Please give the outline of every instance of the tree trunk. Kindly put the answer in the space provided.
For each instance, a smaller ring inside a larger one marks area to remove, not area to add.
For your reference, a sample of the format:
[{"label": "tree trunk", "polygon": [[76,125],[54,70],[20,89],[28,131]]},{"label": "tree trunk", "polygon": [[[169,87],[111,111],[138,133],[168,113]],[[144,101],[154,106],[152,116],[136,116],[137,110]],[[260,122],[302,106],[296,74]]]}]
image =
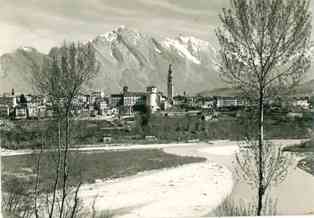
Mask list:
[{"label": "tree trunk", "polygon": [[56,169],[56,174],[53,189],[53,194],[52,198],[51,209],[49,213],[49,218],[52,218],[54,214],[54,210],[56,199],[56,194],[58,187],[59,178],[60,174],[61,162],[62,149],[61,142],[61,121],[59,117],[58,122],[58,157]]},{"label": "tree trunk", "polygon": [[259,175],[258,193],[258,199],[257,212],[257,216],[261,216],[261,212],[263,207],[263,200],[264,190],[265,192],[263,185],[263,156],[264,136],[264,131],[263,133],[264,127],[264,96],[263,89],[260,90],[259,103],[259,108],[258,112],[259,120],[259,128],[258,151],[259,155],[258,160],[258,171]]},{"label": "tree trunk", "polygon": [[67,110],[66,114],[66,118],[65,137],[65,146],[63,160],[63,176],[62,195],[60,211],[60,215],[59,218],[62,218],[63,213],[65,209],[65,203],[67,195],[67,190],[68,170],[68,152],[70,141],[70,120],[69,115],[70,117],[69,110]]},{"label": "tree trunk", "polygon": [[41,158],[43,150],[43,138],[42,140],[41,149],[37,160],[36,169],[36,179],[34,193],[34,209],[35,217],[38,218],[39,218],[38,203],[38,198],[40,194],[38,190],[39,189],[40,181],[40,172],[41,174],[40,168]]}]

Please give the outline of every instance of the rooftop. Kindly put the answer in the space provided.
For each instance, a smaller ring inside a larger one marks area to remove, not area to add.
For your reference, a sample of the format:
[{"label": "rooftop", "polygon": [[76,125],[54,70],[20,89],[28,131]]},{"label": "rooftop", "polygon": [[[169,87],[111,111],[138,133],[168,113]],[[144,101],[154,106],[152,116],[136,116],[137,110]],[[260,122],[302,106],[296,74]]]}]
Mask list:
[{"label": "rooftop", "polygon": [[126,97],[137,96],[145,96],[148,94],[145,92],[127,92],[122,95]]}]

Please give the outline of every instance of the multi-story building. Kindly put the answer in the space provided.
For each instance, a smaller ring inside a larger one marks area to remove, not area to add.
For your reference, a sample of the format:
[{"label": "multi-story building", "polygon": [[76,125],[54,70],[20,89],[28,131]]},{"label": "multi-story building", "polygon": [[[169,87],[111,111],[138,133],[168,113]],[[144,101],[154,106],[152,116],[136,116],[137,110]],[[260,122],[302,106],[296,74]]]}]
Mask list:
[{"label": "multi-story building", "polygon": [[14,119],[19,120],[23,119],[27,119],[27,108],[25,106],[21,106],[19,105],[15,107],[14,112]]},{"label": "multi-story building", "polygon": [[7,105],[0,105],[0,117],[4,118],[8,118],[10,114],[9,106]]},{"label": "multi-story building", "polygon": [[102,91],[96,91],[92,92],[92,95],[90,96],[93,96],[97,98],[104,98],[105,97],[105,93]]},{"label": "multi-story building", "polygon": [[95,105],[95,109],[98,110],[99,115],[102,115],[107,114],[107,110],[109,109],[109,99],[105,98],[101,99],[99,99],[97,100]]},{"label": "multi-story building", "polygon": [[124,87],[123,92],[122,103],[121,107],[122,113],[125,113],[130,114],[136,111],[142,111],[145,109],[146,103],[147,94],[144,92],[129,92],[127,87]]},{"label": "multi-story building", "polygon": [[153,113],[159,110],[160,110],[161,98],[162,94],[157,92],[157,88],[154,86],[149,86],[151,87],[147,87],[146,105],[149,110]]},{"label": "multi-story building", "polygon": [[105,97],[105,95],[103,91],[95,91],[90,95],[89,100],[89,104],[95,104],[97,100],[97,99],[101,99]]},{"label": "multi-story building", "polygon": [[45,105],[41,105],[39,106],[38,107],[38,119],[41,119],[46,117],[46,106]]},{"label": "multi-story building", "polygon": [[32,102],[34,98],[34,96],[29,94],[24,96],[26,97],[25,98],[27,102]]},{"label": "multi-story building", "polygon": [[297,98],[293,98],[292,101],[292,106],[298,108],[300,108],[306,110],[310,109],[310,98],[308,97],[301,97]]},{"label": "multi-story building", "polygon": [[17,105],[17,97],[14,95],[9,95],[5,94],[2,96],[0,96],[0,104],[3,105],[7,105],[10,109],[10,110],[15,108]]},{"label": "multi-story building", "polygon": [[245,106],[245,101],[239,97],[215,97],[216,104],[216,108],[232,108]]},{"label": "multi-story building", "polygon": [[151,112],[155,112],[160,109],[161,95],[161,93],[157,92],[157,88],[153,86],[149,86],[151,87],[147,87],[146,92],[130,92],[128,91],[128,87],[124,87],[122,93],[120,94],[115,94],[111,95],[110,100],[110,106],[113,108],[119,108],[120,112],[126,114],[130,114],[136,111],[142,111],[148,108]]},{"label": "multi-story building", "polygon": [[38,104],[34,102],[35,103],[29,102],[31,103],[27,103],[27,118],[32,119],[38,119],[38,117],[39,109],[38,111],[39,106]]},{"label": "multi-story building", "polygon": [[83,104],[87,104],[89,102],[90,96],[91,95],[80,94],[81,95],[78,95],[77,99],[79,99],[77,100]]},{"label": "multi-story building", "polygon": [[196,103],[198,106],[199,107],[203,109],[212,109],[214,107],[215,103],[215,99],[212,97],[198,97],[196,101]]},{"label": "multi-story building", "polygon": [[123,103],[123,94],[112,94],[110,98],[110,99],[109,103],[111,107],[115,108],[119,108]]},{"label": "multi-story building", "polygon": [[145,92],[130,92],[123,95],[123,106],[131,107],[138,106],[145,106],[146,104],[146,98],[147,96]]}]

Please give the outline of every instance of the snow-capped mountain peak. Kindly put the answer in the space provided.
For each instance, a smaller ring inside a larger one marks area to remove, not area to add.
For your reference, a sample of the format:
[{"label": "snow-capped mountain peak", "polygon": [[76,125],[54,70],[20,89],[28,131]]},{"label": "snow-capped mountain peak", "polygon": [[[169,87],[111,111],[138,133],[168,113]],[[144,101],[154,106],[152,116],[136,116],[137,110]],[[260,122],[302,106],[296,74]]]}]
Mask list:
[{"label": "snow-capped mountain peak", "polygon": [[27,52],[31,52],[36,51],[36,49],[32,47],[26,46],[21,46],[23,47],[19,47],[19,51],[20,50]]},{"label": "snow-capped mountain peak", "polygon": [[96,38],[101,38],[109,42],[115,41],[117,39],[117,35],[116,33],[112,31],[113,32],[109,32],[99,35],[100,36]]},{"label": "snow-capped mountain peak", "polygon": [[[123,25],[111,31],[100,35],[89,41],[95,51],[96,58],[100,64],[100,71],[92,84],[93,89],[101,88],[108,93],[112,93],[119,92],[122,86],[129,86],[130,90],[136,90],[138,91],[145,90],[145,86],[154,85],[162,91],[166,91],[166,81],[169,64],[173,64],[175,73],[174,72],[175,89],[177,94],[185,92],[195,93],[207,89],[209,84],[217,84],[215,73],[208,73],[214,71],[210,62],[210,55],[212,52],[209,48],[209,43],[191,36],[180,36],[173,38],[164,38],[154,37],[148,34],[128,28]],[[7,77],[0,82],[0,87],[6,87],[7,90],[13,85],[7,81],[17,81],[13,86],[20,87],[32,87],[31,85],[25,84],[29,75],[31,70],[25,67],[29,65],[30,57],[32,57],[32,61],[39,61],[47,55],[33,52],[25,52],[32,50],[26,47],[24,52],[13,54],[8,58],[2,57],[2,62],[8,71]],[[20,74],[25,76],[26,79],[20,80],[14,78],[21,78]],[[53,48],[49,54],[53,52],[58,52],[58,48]]]},{"label": "snow-capped mountain peak", "polygon": [[186,44],[190,43],[191,44],[198,47],[207,47],[209,44],[209,42],[199,39],[193,36],[182,36],[182,35],[178,37],[179,40]]},{"label": "snow-capped mountain peak", "polygon": [[[200,60],[191,53],[193,51],[189,50],[189,46],[188,42],[190,41],[185,41],[181,40],[182,38],[176,39],[167,38],[163,43],[164,44],[166,48],[170,49],[174,49],[178,51],[180,55],[186,58],[196,64],[201,64]],[[187,39],[185,38],[183,38],[183,39]],[[194,49],[193,47],[192,49]]]},{"label": "snow-capped mountain peak", "polygon": [[107,32],[98,36],[96,39],[108,42],[110,43],[119,42],[122,40],[125,40],[136,44],[137,43],[142,40],[145,36],[139,32],[128,28],[125,26],[121,25],[113,30],[114,31]]}]

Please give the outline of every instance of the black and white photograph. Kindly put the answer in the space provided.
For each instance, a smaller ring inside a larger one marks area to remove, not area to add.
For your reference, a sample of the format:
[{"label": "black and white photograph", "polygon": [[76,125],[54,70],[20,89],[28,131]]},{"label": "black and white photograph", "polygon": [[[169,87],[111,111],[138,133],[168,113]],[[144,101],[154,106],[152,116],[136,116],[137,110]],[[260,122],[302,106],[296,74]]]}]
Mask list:
[{"label": "black and white photograph", "polygon": [[0,0],[0,94],[1,204],[0,217],[7,218],[182,218],[292,216],[314,216],[314,64],[314,37],[312,33],[314,1],[308,0]]}]

